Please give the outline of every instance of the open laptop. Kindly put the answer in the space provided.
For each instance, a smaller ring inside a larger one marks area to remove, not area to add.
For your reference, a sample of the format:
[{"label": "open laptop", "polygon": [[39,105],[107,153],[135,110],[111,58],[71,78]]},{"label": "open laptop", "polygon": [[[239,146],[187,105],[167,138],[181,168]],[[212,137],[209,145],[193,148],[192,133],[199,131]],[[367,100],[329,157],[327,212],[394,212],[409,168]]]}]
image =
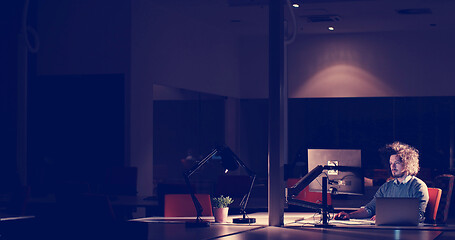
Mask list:
[{"label": "open laptop", "polygon": [[419,204],[420,200],[417,198],[376,198],[376,225],[399,226],[417,226],[419,223]]}]

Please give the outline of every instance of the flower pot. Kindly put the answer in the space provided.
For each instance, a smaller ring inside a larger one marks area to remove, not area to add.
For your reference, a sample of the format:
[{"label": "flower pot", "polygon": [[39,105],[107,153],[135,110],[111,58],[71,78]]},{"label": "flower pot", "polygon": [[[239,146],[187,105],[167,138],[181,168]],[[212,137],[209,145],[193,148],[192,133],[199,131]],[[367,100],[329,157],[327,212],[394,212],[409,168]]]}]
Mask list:
[{"label": "flower pot", "polygon": [[227,207],[225,208],[213,208],[213,212],[215,220],[215,222],[220,223],[226,223],[228,219],[228,212],[229,208]]}]

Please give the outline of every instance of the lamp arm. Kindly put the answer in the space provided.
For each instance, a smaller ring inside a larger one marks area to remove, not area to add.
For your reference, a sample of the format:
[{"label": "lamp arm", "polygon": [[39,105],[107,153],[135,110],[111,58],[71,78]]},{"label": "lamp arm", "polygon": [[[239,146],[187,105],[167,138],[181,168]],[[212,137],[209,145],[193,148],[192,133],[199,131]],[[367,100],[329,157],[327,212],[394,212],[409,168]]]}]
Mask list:
[{"label": "lamp arm", "polygon": [[239,205],[241,213],[245,213],[245,210],[251,193],[256,177],[256,173],[249,169],[240,159],[236,154],[231,151],[232,154],[236,162],[245,170],[252,180],[251,181],[250,185],[249,190],[244,196],[242,199],[242,200]]},{"label": "lamp arm", "polygon": [[324,166],[320,165],[318,165],[303,177],[293,186],[289,188],[287,188],[286,193],[286,200],[291,199],[292,197],[297,195],[315,179],[323,172],[324,168]]},{"label": "lamp arm", "polygon": [[256,177],[256,173],[249,169],[240,159],[236,154],[231,151],[232,154],[237,163],[243,168],[244,168],[247,173],[250,177],[254,176],[254,178]]},{"label": "lamp arm", "polygon": [[196,165],[194,166],[190,169],[183,174],[188,177],[188,178],[201,167],[210,159],[217,153],[218,153],[218,149],[215,149],[203,159]]},{"label": "lamp arm", "polygon": [[292,197],[297,195],[315,179],[325,170],[336,170],[348,172],[352,172],[357,175],[362,176],[361,168],[357,167],[345,166],[317,165],[316,167],[303,177],[293,186],[289,188],[286,188],[286,201],[288,202]]},{"label": "lamp arm", "polygon": [[254,175],[250,176],[252,179],[250,185],[249,190],[244,196],[242,199],[242,200],[239,205],[240,207],[240,211],[241,213],[245,213],[245,211],[250,195],[256,178],[256,174],[252,174]]},{"label": "lamp arm", "polygon": [[190,194],[191,197],[197,213],[197,221],[200,221],[200,219],[202,215],[203,210],[202,206],[196,197],[194,193],[194,191],[190,183],[189,178],[189,174],[188,176],[185,172],[184,174],[184,178],[187,186],[189,190]]},{"label": "lamp arm", "polygon": [[218,152],[218,149],[214,149],[212,152],[203,159],[196,165],[194,166],[189,170],[183,173],[186,184],[188,188],[194,205],[197,213],[197,222],[201,221],[202,211],[203,213],[203,208],[202,206],[196,197],[194,193],[194,191],[190,183],[189,178],[189,177],[201,167]]}]

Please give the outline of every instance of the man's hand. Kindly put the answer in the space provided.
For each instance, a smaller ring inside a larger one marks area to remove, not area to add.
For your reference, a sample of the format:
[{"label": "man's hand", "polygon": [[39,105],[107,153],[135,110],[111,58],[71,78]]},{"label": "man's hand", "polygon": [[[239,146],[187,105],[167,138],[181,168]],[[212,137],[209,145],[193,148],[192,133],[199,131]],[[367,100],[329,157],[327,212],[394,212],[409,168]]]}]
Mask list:
[{"label": "man's hand", "polygon": [[350,215],[347,213],[342,211],[335,215],[334,219],[337,220],[348,220],[350,219]]}]

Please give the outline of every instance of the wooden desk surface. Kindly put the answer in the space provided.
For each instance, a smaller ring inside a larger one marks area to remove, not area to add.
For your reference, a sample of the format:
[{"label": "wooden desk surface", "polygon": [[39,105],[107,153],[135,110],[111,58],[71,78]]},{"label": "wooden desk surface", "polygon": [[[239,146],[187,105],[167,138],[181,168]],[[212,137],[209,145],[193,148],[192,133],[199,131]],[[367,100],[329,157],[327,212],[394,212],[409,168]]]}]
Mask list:
[{"label": "wooden desk surface", "polygon": [[198,239],[196,240],[213,239],[220,238],[225,236],[234,235],[262,228],[264,228],[263,226],[235,225],[231,225],[213,224],[209,227],[199,228],[187,228],[184,223],[179,222],[175,223],[171,223],[155,222],[151,223],[137,222],[137,224],[145,225],[145,231],[142,236],[138,236],[138,238],[133,239],[141,239],[154,240],[154,239],[165,240]]},{"label": "wooden desk surface", "polygon": [[233,235],[217,238],[223,240],[236,240],[240,239],[245,240],[261,239],[266,240],[276,240],[299,239],[324,239],[331,240],[329,239],[344,240],[362,239],[375,240],[393,239],[408,240],[432,240],[441,235],[441,231],[421,231],[417,230],[413,231],[387,230],[382,230],[380,229],[367,231],[358,229],[341,229],[301,228],[299,229],[293,228],[265,227],[266,228],[257,229],[253,231],[244,232]]},{"label": "wooden desk surface", "polygon": [[[189,220],[195,219],[195,217],[170,217],[172,218],[166,217],[146,217],[144,218],[139,218],[130,220],[130,221],[137,222],[168,222],[172,223],[179,222],[183,222]],[[284,220],[285,225],[294,223],[299,220],[306,219],[310,219],[315,214],[311,213],[297,213],[289,212],[285,213]],[[256,226],[268,226],[268,212],[259,212],[246,215],[249,217],[256,219],[256,223],[249,225]],[[242,218],[242,215],[228,215],[228,223],[224,223],[221,225],[243,225],[241,224],[232,224],[234,218]],[[202,219],[207,221],[214,222],[214,217],[202,217]]]},{"label": "wooden desk surface", "polygon": [[[147,224],[147,233],[153,233],[154,237],[150,235],[143,239],[229,239],[234,240],[265,239],[269,240],[282,239],[342,239],[364,239],[373,240],[378,239],[382,240],[387,239],[410,239],[414,240],[418,239],[422,240],[433,239],[451,239],[455,234],[455,226],[430,226],[408,227],[380,227],[373,225],[338,225],[332,228],[316,228],[308,224],[302,224],[301,218],[314,223],[317,218],[313,213],[298,213],[286,212],[284,218],[285,227],[272,227],[268,226],[268,212],[252,213],[248,216],[256,218],[256,223],[249,225],[233,224],[231,219],[239,216],[229,216],[229,223],[221,224],[213,224],[207,228],[203,228],[193,229],[185,227],[184,221],[195,218],[170,218],[158,217],[135,219],[130,221],[139,224]],[[213,217],[206,217],[205,220],[213,222]]]}]

